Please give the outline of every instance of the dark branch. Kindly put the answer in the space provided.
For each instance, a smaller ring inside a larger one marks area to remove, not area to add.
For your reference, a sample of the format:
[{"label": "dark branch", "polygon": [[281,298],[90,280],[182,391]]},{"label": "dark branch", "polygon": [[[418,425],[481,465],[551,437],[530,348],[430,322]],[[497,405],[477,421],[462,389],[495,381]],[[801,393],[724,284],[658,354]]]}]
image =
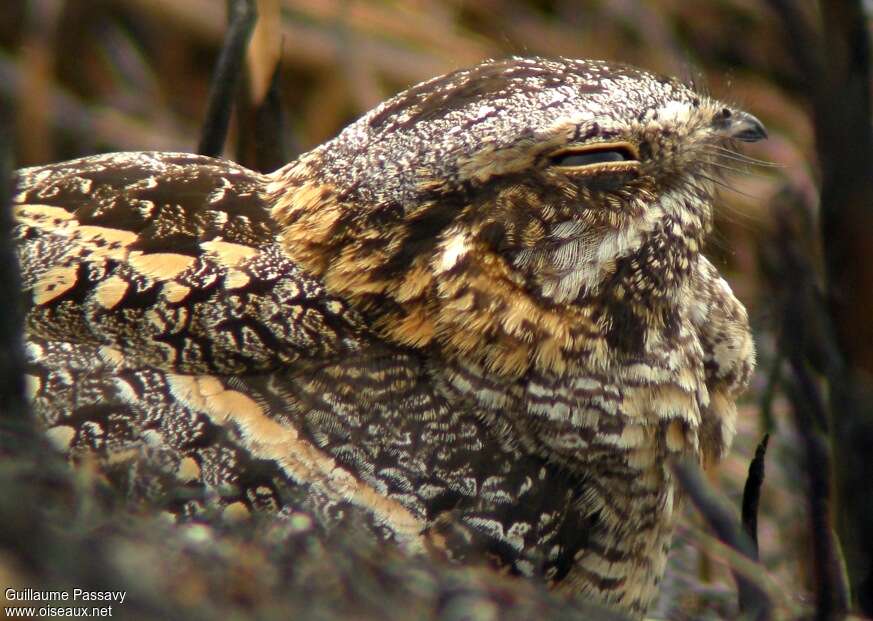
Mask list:
[{"label": "dark branch", "polygon": [[222,154],[227,135],[233,104],[243,70],[243,66],[247,47],[257,19],[257,11],[255,0],[229,0],[229,26],[211,84],[206,117],[197,151],[201,154],[216,157]]},{"label": "dark branch", "polygon": [[0,103],[0,291],[6,292],[6,299],[0,306],[0,434],[2,438],[0,453],[17,452],[31,445],[34,433],[24,388],[24,357],[21,336],[23,332],[23,318],[22,305],[17,294],[21,289],[17,257],[12,236],[13,220],[11,202],[13,178],[12,149],[12,121],[4,106]]},{"label": "dark branch", "polygon": [[[827,303],[845,364],[841,371],[830,375],[832,443],[840,458],[835,464],[840,523],[843,540],[851,543],[848,558],[853,587],[862,613],[873,616],[873,499],[868,476],[873,466],[873,332],[869,309],[873,306],[873,262],[869,259],[873,241],[873,132],[870,125],[871,103],[871,65],[868,23],[861,0],[832,0],[821,4],[826,56],[827,96],[818,98],[815,109],[817,147],[822,174],[821,205],[822,240],[825,253]],[[837,592],[839,606],[846,594]]]},{"label": "dark branch", "polygon": [[809,506],[813,559],[814,580],[817,592],[816,619],[825,620],[847,613],[848,608],[848,590],[842,578],[839,545],[834,533],[830,514],[831,498],[830,482],[831,476],[831,460],[824,436],[814,428],[812,411],[814,407],[806,403],[805,391],[800,390],[795,382],[787,388],[794,407],[798,428],[803,439],[806,460],[805,467],[808,485],[807,499]]},{"label": "dark branch", "polygon": [[[768,0],[781,19],[811,106],[821,178],[820,199],[821,242],[824,253],[827,311],[807,306],[806,324],[820,320],[832,327],[833,334],[821,333],[816,340],[820,350],[832,349],[838,353],[837,363],[828,365],[830,443],[840,460],[830,463],[825,438],[811,437],[805,440],[808,454],[812,518],[822,528],[813,537],[827,537],[832,525],[820,505],[831,498],[819,495],[826,487],[816,490],[821,471],[814,471],[817,461],[833,467],[839,507],[834,510],[843,540],[852,544],[846,548],[848,571],[862,613],[873,614],[873,495],[869,490],[869,473],[873,467],[873,323],[868,315],[873,302],[873,264],[870,260],[870,249],[873,244],[873,211],[870,204],[873,189],[873,132],[870,125],[871,101],[871,65],[868,23],[862,0],[834,0],[818,3],[798,3],[785,0]],[[791,362],[796,378],[795,411],[810,420],[818,419],[817,404],[808,412],[811,381],[806,365],[817,366],[809,357]],[[821,587],[835,590],[822,595],[820,616],[828,614],[827,598],[833,593],[837,613],[843,608],[842,579],[835,575]],[[827,544],[815,539],[819,555],[828,556]]]},{"label": "dark branch", "polygon": [[[681,486],[719,539],[728,546],[756,563],[756,547],[740,525],[733,512],[717,495],[706,482],[698,465],[690,461],[674,462],[673,470]],[[734,570],[734,575],[738,585],[740,608],[749,619],[761,621],[771,618],[772,603],[766,592],[742,573]]]},{"label": "dark branch", "polygon": [[754,559],[758,561],[759,555],[757,529],[757,520],[761,488],[764,481],[765,471],[765,457],[769,439],[769,434],[765,434],[758,446],[753,459],[749,467],[748,476],[745,484],[742,503],[742,523],[745,531],[752,541],[754,548]]},{"label": "dark branch", "polygon": [[240,129],[237,161],[260,172],[271,172],[288,163],[288,155],[284,139],[285,135],[284,119],[281,101],[280,88],[281,66],[277,63],[272,76],[269,89],[261,102],[251,102],[245,97],[240,97],[244,104],[238,115]]},{"label": "dark branch", "polygon": [[790,376],[785,379],[784,386],[792,404],[797,429],[803,440],[806,476],[808,485],[807,498],[810,521],[814,581],[817,593],[816,619],[829,619],[848,611],[848,590],[842,571],[840,546],[833,529],[831,479],[832,463],[826,439],[833,419],[828,417],[828,404],[822,392],[819,379],[813,371],[813,365],[823,369],[837,369],[843,366],[831,342],[834,333],[830,326],[830,317],[816,286],[814,272],[788,211],[782,211],[777,220],[781,230],[779,249],[779,280],[782,292],[782,323],[779,347],[791,370]]}]

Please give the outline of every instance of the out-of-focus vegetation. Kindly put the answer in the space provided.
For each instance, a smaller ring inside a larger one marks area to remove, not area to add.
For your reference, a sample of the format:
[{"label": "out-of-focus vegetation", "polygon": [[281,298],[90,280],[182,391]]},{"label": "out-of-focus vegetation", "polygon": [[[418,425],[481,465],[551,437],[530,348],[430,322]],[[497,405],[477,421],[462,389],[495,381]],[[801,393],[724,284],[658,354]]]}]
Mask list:
[{"label": "out-of-focus vegetation", "polygon": [[[345,0],[261,0],[261,17],[249,57],[246,94],[257,101],[267,89],[276,62],[289,159],[336,134],[343,126],[385,98],[414,83],[486,58],[510,55],[554,55],[622,61],[683,78],[715,96],[750,111],[765,122],[771,139],[745,148],[743,152],[775,166],[737,163],[718,199],[716,229],[708,251],[750,311],[759,349],[759,370],[741,410],[735,447],[710,480],[738,506],[750,458],[763,432],[772,432],[759,518],[762,572],[754,575],[773,600],[777,617],[789,618],[808,613],[821,584],[810,525],[807,442],[793,410],[784,341],[796,335],[785,331],[786,253],[795,252],[804,269],[824,270],[818,229],[822,132],[819,110],[828,94],[840,101],[839,83],[827,94],[827,80],[811,79],[810,71],[830,72],[828,64],[809,61],[839,53],[840,41],[817,35],[828,30],[828,12],[853,3],[763,0],[679,1],[465,0],[367,1]],[[195,150],[205,110],[211,75],[226,27],[224,0],[6,0],[0,14],[0,100],[13,107],[13,155],[19,167],[114,150]],[[674,618],[723,618],[736,616],[735,586],[729,570],[738,561],[708,533],[696,511],[688,507],[678,528],[675,549],[656,615]],[[29,576],[31,561],[17,559],[14,545],[0,559],[0,585]],[[234,126],[226,156],[251,164],[246,120]],[[162,538],[156,531],[124,544],[138,553]],[[175,538],[165,553],[182,559],[187,539]],[[184,596],[194,603],[210,596],[205,584]],[[797,320],[803,333],[817,318],[801,313]],[[240,615],[259,606],[256,594],[248,604],[234,607]],[[93,530],[76,546],[98,545]],[[822,280],[815,277],[796,284],[793,293]],[[856,147],[850,130],[844,147],[850,154]],[[98,559],[108,554],[105,541],[95,548]],[[16,477],[0,467],[4,486]],[[0,530],[18,522],[4,516]],[[0,515],[15,515],[14,507],[5,506]],[[541,608],[556,614],[571,614],[559,608]],[[873,340],[858,348],[873,353]],[[118,526],[104,526],[113,537]]]}]

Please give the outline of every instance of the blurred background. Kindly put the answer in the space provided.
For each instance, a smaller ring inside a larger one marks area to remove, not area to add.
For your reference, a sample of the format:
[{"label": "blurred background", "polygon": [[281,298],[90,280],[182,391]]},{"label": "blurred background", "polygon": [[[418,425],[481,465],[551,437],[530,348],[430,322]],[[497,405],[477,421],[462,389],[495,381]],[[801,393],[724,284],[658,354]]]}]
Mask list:
[{"label": "blurred background", "polygon": [[[259,0],[260,19],[254,34],[225,156],[267,170],[317,145],[382,100],[422,80],[496,56],[537,55],[608,59],[679,77],[711,95],[753,113],[767,125],[770,139],[742,149],[762,164],[736,163],[718,197],[715,232],[707,252],[749,308],[759,352],[759,367],[750,392],[740,406],[738,438],[728,459],[708,478],[738,511],[749,462],[764,433],[772,433],[758,524],[763,573],[759,575],[782,618],[794,617],[829,598],[840,607],[839,546],[823,532],[833,526],[851,538],[873,513],[834,501],[872,475],[864,456],[832,465],[829,455],[846,456],[845,437],[865,438],[864,413],[853,396],[844,403],[834,377],[864,383],[871,368],[873,302],[868,255],[871,246],[866,187],[870,182],[868,15],[862,2],[796,0],[640,1],[502,0]],[[5,0],[0,15],[0,99],[13,110],[13,155],[20,167],[117,150],[195,150],[206,110],[211,77],[228,24],[225,0]],[[681,521],[658,615],[673,618],[725,618],[737,614],[731,554],[718,547],[698,511],[688,505]],[[266,159],[256,154],[257,116],[274,76],[270,114],[281,113],[278,146]],[[870,555],[848,559],[855,583],[869,586]],[[848,224],[839,214],[828,220],[826,206],[857,206]],[[838,401],[841,416],[862,421],[848,430],[831,420]],[[830,257],[828,246],[856,253]],[[870,538],[845,545],[863,551]],[[855,180],[860,184],[848,198],[842,194]],[[832,284],[846,277],[835,296]],[[811,475],[823,471],[824,484]]]}]

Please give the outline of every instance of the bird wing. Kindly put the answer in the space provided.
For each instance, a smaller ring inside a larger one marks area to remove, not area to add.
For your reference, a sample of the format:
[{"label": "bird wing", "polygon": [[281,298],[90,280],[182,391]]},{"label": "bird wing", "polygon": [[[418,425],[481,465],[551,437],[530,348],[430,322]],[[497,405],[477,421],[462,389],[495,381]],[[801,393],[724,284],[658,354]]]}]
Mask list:
[{"label": "bird wing", "polygon": [[[267,178],[229,162],[186,154],[128,153],[94,157],[19,171],[15,200],[20,263],[26,292],[28,371],[34,406],[49,434],[65,451],[94,454],[130,488],[151,484],[160,493],[174,487],[167,477],[233,491],[222,493],[225,505],[280,505],[278,482],[304,483],[309,490],[304,501],[347,499],[401,538],[415,538],[423,529],[420,517],[375,489],[379,474],[372,472],[373,486],[358,474],[358,463],[379,463],[379,452],[410,445],[412,425],[446,406],[434,393],[417,355],[383,344],[355,311],[298,268],[282,251],[264,192]],[[355,418],[365,411],[381,425],[356,430]],[[136,496],[154,496],[156,490],[132,489]],[[409,464],[413,471],[425,471],[423,464]]]},{"label": "bird wing", "polygon": [[229,162],[188,154],[128,153],[93,157],[21,171],[15,200],[21,269],[27,296],[27,328],[29,335],[55,341],[100,345],[127,357],[171,372],[235,374],[262,371],[345,355],[361,346],[361,336],[368,333],[365,323],[343,300],[330,296],[319,283],[300,270],[283,252],[265,195],[266,177]]}]

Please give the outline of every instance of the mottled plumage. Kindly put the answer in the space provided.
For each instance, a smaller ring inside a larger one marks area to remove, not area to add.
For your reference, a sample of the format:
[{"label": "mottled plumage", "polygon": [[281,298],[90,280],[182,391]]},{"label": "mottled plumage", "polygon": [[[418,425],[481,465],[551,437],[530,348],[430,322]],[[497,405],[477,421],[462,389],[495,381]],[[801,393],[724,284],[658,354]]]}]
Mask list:
[{"label": "mottled plumage", "polygon": [[[325,526],[349,508],[366,516],[364,527],[411,550],[474,562],[478,557],[641,615],[651,602],[664,567],[678,493],[666,462],[676,454],[710,463],[722,457],[733,436],[736,397],[750,378],[755,356],[744,308],[700,250],[709,229],[718,146],[765,136],[760,122],[677,83],[624,66],[589,61],[513,59],[486,63],[418,85],[379,106],[332,140],[268,176],[222,160],[175,153],[115,153],[19,171],[16,200],[22,274],[29,297],[27,322],[30,381],[36,410],[50,437],[73,456],[95,453],[106,473],[133,494],[190,515],[212,505],[231,513],[253,510],[307,511]],[[305,505],[285,506],[285,489],[306,488]]]}]

